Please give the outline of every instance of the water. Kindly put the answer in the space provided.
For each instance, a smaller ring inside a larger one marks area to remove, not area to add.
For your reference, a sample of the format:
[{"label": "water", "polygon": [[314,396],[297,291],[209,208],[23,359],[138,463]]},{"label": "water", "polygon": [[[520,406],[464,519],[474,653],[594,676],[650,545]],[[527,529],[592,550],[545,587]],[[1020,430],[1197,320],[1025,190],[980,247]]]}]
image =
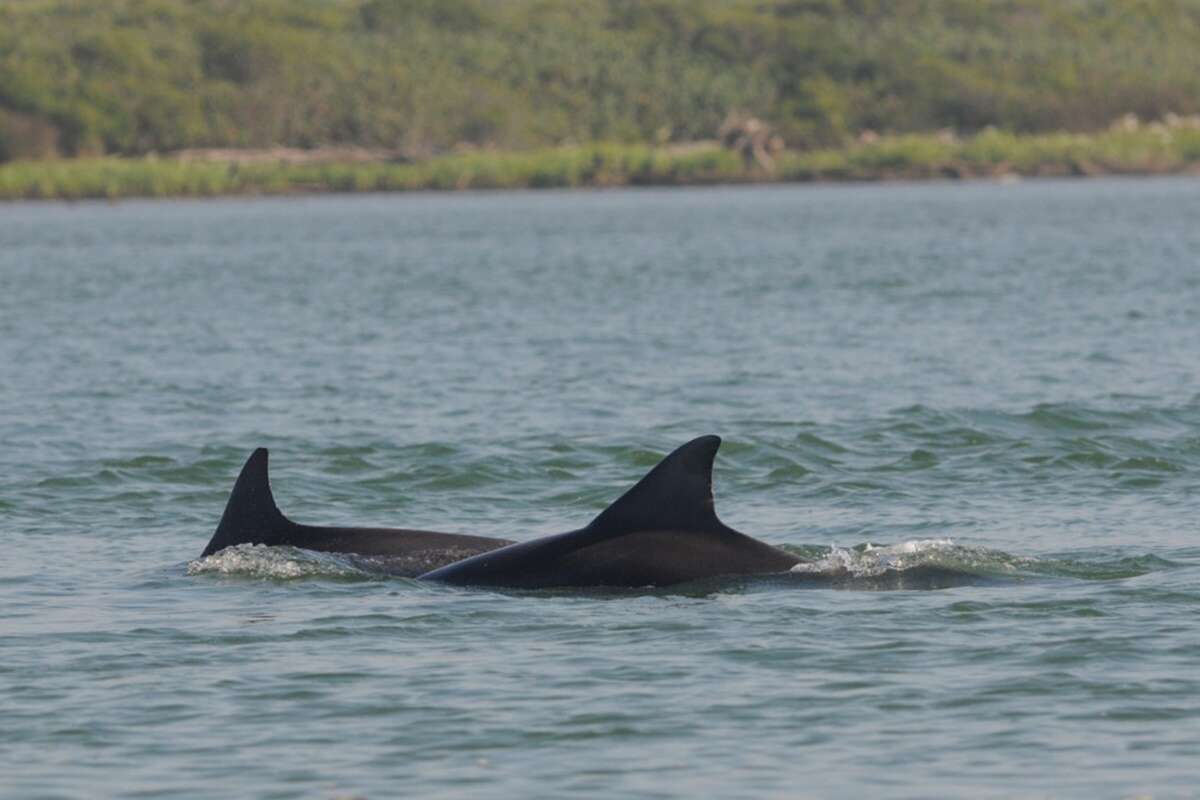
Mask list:
[{"label": "water", "polygon": [[[1179,179],[970,184],[338,197],[0,207],[0,772],[4,797],[770,796],[1195,796],[1200,762],[1200,181]],[[511,593],[454,589],[374,574],[341,557],[245,547],[199,562],[241,462],[256,445],[272,447],[274,490],[285,513],[310,524],[396,525],[527,538],[580,526],[677,444],[710,431],[726,437],[716,463],[717,509],[728,524],[809,558],[831,582],[745,581],[679,591]],[[895,589],[924,570],[946,570],[963,581],[938,592]]]}]

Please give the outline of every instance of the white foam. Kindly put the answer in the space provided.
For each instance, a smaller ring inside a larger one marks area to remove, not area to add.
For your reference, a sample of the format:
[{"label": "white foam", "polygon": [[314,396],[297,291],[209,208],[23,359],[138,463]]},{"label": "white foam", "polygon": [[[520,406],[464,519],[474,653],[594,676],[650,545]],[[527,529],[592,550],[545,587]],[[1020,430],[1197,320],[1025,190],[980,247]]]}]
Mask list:
[{"label": "white foam", "polygon": [[271,547],[263,545],[244,544],[230,547],[210,556],[192,561],[187,566],[187,573],[191,575],[216,574],[287,580],[317,576],[355,576],[363,573],[334,555],[313,552],[291,547]]},{"label": "white foam", "polygon": [[795,565],[791,571],[801,573],[868,577],[891,571],[900,571],[920,566],[937,566],[957,568],[983,566],[1004,567],[1003,559],[996,554],[981,548],[956,545],[950,538],[909,540],[891,545],[867,544],[858,548],[846,548],[835,545],[822,557]]}]

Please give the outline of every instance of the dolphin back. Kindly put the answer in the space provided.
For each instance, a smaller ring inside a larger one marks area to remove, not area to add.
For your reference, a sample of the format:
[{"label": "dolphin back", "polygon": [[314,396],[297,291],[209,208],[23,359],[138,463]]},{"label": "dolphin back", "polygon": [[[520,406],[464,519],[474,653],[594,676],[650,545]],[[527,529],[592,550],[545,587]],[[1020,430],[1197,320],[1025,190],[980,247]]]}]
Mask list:
[{"label": "dolphin back", "polygon": [[511,544],[509,539],[405,529],[312,526],[293,522],[280,511],[273,497],[268,476],[268,450],[259,447],[247,460],[234,486],[216,531],[201,555],[205,557],[231,546],[243,544],[296,547],[311,550],[386,559],[382,565],[388,573],[412,577],[467,557]]},{"label": "dolphin back", "polygon": [[717,436],[702,436],[676,449],[583,529],[497,549],[424,574],[421,578],[454,584],[522,588],[606,586],[663,586],[717,576],[784,572],[796,564],[798,559],[723,525],[715,513],[712,489],[712,466],[721,441]]}]

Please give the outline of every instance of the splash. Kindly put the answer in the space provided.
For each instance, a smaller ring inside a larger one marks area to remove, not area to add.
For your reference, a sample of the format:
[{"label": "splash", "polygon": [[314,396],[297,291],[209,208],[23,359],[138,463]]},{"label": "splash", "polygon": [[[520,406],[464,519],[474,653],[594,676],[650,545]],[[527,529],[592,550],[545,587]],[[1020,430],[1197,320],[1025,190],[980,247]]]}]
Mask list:
[{"label": "splash", "polygon": [[1016,555],[979,546],[961,545],[948,538],[909,540],[889,545],[866,543],[847,548],[838,546],[822,547],[787,548],[805,558],[790,572],[834,578],[873,578],[932,568],[965,575],[994,578],[1058,578],[1092,580],[1119,580],[1177,567],[1177,563],[1152,554],[1131,554],[1123,552],[1083,551],[1039,557]]},{"label": "splash", "polygon": [[281,580],[291,580],[315,577],[361,578],[370,576],[340,555],[316,552],[290,547],[275,547],[263,545],[244,544],[227,548],[207,557],[194,560],[187,565],[187,575],[201,575],[210,574]]},{"label": "splash", "polygon": [[1012,574],[1029,560],[981,547],[960,545],[947,538],[909,540],[893,545],[880,545],[868,543],[849,548],[834,545],[825,552],[792,568],[792,573],[819,574],[829,576],[873,577],[892,572],[901,572],[922,567],[932,567],[974,574]]}]

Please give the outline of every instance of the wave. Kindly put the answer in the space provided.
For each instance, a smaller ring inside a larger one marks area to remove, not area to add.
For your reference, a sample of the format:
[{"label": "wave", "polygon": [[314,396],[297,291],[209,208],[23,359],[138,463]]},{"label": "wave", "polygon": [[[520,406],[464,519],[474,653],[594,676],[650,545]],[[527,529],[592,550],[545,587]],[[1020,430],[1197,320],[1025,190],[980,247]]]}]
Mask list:
[{"label": "wave", "polygon": [[805,561],[792,568],[792,573],[822,575],[828,577],[846,576],[871,577],[887,573],[932,567],[983,576],[988,575],[1002,576],[1016,574],[1022,565],[1030,563],[1029,559],[982,547],[959,545],[947,538],[911,540],[892,545],[866,543],[851,547],[830,546],[822,553],[814,553],[810,549]]},{"label": "wave", "polygon": [[792,574],[863,578],[934,568],[950,572],[984,578],[1064,578],[1084,580],[1118,580],[1176,567],[1180,564],[1152,554],[1131,554],[1109,551],[1089,551],[1040,557],[1018,555],[975,545],[958,544],[948,538],[908,540],[889,545],[865,543],[850,547],[839,546],[786,548],[807,560],[792,569]]},{"label": "wave", "polygon": [[316,552],[293,547],[243,544],[226,548],[215,554],[188,562],[186,569],[188,575],[217,575],[286,581],[313,578],[368,579],[376,576],[355,563],[355,558],[351,555]]},{"label": "wave", "polygon": [[[967,583],[1030,580],[1034,579],[1117,580],[1180,566],[1175,562],[1150,554],[1127,554],[1096,551],[1047,557],[1022,556],[975,545],[958,544],[947,538],[905,540],[894,544],[864,543],[849,547],[821,545],[783,546],[785,550],[805,559],[789,572],[804,584],[870,588],[940,588]],[[410,571],[397,569],[384,558],[315,552],[292,547],[273,547],[262,545],[239,545],[188,563],[186,573],[193,576],[214,575],[278,581],[311,579],[370,580],[411,577]]]}]

